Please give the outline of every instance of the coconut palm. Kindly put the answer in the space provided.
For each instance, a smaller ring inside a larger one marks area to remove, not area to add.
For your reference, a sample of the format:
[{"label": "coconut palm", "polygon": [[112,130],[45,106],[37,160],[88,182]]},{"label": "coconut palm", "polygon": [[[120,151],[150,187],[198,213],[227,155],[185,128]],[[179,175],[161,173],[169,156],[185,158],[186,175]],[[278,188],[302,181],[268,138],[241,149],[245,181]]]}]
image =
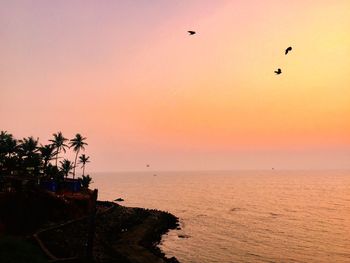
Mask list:
[{"label": "coconut palm", "polygon": [[57,167],[58,156],[61,151],[61,149],[64,153],[66,152],[66,148],[69,147],[69,146],[64,143],[69,140],[63,136],[62,133],[63,132],[59,132],[54,134],[53,133],[54,139],[48,141],[52,142],[52,144],[56,150],[56,154],[55,152],[56,157],[56,161],[55,163]]},{"label": "coconut palm", "polygon": [[77,158],[80,150],[85,150],[85,148],[84,146],[88,144],[83,141],[87,139],[84,137],[82,137],[79,133],[77,134],[76,134],[75,138],[74,138],[70,140],[70,147],[73,147],[74,152],[76,152],[75,161],[74,160],[73,176],[73,180],[75,177],[75,170],[77,162]]},{"label": "coconut palm", "polygon": [[0,134],[0,142],[6,141],[5,140],[9,137],[13,138],[12,137],[12,134],[10,134],[6,131],[1,131]]},{"label": "coconut palm", "polygon": [[1,131],[0,134],[0,169],[1,171],[4,167],[9,172],[11,172],[11,167],[12,169],[15,165],[15,156],[11,156],[18,150],[18,142],[17,140],[13,138],[12,134],[10,134],[5,131]]},{"label": "coconut palm", "polygon": [[4,138],[5,138],[9,135],[7,131],[1,131],[0,134],[0,141]]},{"label": "coconut palm", "polygon": [[85,167],[86,163],[90,162],[89,159],[91,157],[84,155],[86,154],[82,154],[79,158],[79,163],[83,164],[82,165],[83,173],[83,177],[85,174]]},{"label": "coconut palm", "polygon": [[8,135],[9,134],[5,131],[1,131],[0,134],[0,167],[2,166],[5,161],[6,151],[6,142]]},{"label": "coconut palm", "polygon": [[38,139],[34,139],[33,137],[27,137],[29,138],[24,138],[18,142],[20,142],[19,149],[19,151],[21,156],[30,157],[34,155],[38,150]]},{"label": "coconut palm", "polygon": [[12,154],[15,153],[18,147],[18,142],[17,140],[13,138],[13,135],[8,133],[5,131],[1,131],[0,134],[0,154],[10,157],[11,157]]},{"label": "coconut palm", "polygon": [[12,136],[9,136],[7,140],[6,141],[6,152],[9,158],[11,158],[12,154],[16,152],[18,148],[18,142],[17,140],[12,138]]},{"label": "coconut palm", "polygon": [[41,162],[41,158],[40,154],[36,153],[38,152],[38,140],[40,139],[35,139],[32,137],[27,137],[29,138],[24,138],[18,142],[20,142],[18,153],[20,158],[23,163],[23,167],[26,171],[29,169],[33,170],[35,174],[39,174],[39,167]]},{"label": "coconut palm", "polygon": [[82,187],[87,188],[89,187],[90,183],[92,183],[92,179],[89,175],[85,176],[83,175],[81,179],[80,177],[80,180]]},{"label": "coconut palm", "polygon": [[43,169],[45,172],[47,167],[47,166],[50,160],[52,160],[56,154],[55,151],[54,153],[55,147],[51,144],[49,145],[42,145],[39,147],[39,151],[44,162]]},{"label": "coconut palm", "polygon": [[72,162],[67,159],[62,160],[64,161],[60,161],[61,167],[60,166],[60,171],[63,173],[66,178],[67,178],[69,174],[73,168],[73,166]]}]

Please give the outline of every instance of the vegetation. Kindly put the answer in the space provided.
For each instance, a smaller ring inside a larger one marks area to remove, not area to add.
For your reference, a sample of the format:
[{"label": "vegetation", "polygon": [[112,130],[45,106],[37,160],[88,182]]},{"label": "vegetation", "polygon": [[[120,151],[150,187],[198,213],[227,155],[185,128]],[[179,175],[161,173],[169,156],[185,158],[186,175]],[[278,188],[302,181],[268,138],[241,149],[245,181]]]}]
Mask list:
[{"label": "vegetation", "polygon": [[65,159],[59,163],[61,164],[60,170],[64,175],[67,178],[73,168],[73,164],[67,159]]},{"label": "vegetation", "polygon": [[65,144],[66,143],[64,142],[69,140],[63,136],[61,132],[57,132],[59,133],[53,134],[54,137],[55,138],[49,141],[52,142],[52,146],[56,149],[56,154],[55,152],[56,158],[56,168],[57,166],[58,156],[61,151],[62,150],[65,154],[66,152],[66,148],[69,147],[69,146]]},{"label": "vegetation", "polygon": [[44,164],[43,165],[43,169],[45,172],[49,163],[53,158],[55,155],[54,151],[55,149],[53,145],[48,145],[42,146],[42,144],[40,148],[39,146],[39,151],[43,160]]},{"label": "vegetation", "polygon": [[83,173],[82,175],[84,176],[85,174],[85,167],[86,163],[90,162],[89,159],[91,157],[84,155],[86,154],[82,154],[79,158],[79,163],[83,164],[82,165]]},{"label": "vegetation", "polygon": [[80,177],[80,180],[82,187],[87,188],[88,188],[92,180],[92,178],[88,175],[84,176],[83,174],[81,179]]},{"label": "vegetation", "polygon": [[74,160],[73,177],[74,180],[75,176],[75,172],[77,160],[78,155],[80,150],[85,150],[84,146],[88,144],[84,142],[86,139],[87,138],[83,137],[78,133],[71,141],[70,139],[70,147],[73,147],[74,152],[76,152],[75,161]]},{"label": "vegetation", "polygon": [[[39,138],[27,137],[20,140],[14,138],[13,135],[5,131],[0,131],[0,176],[4,175],[19,176],[32,176],[40,181],[41,180],[53,180],[57,182],[61,182],[70,175],[72,175],[74,180],[76,173],[77,160],[80,151],[85,150],[86,142],[86,138],[78,133],[73,139],[69,140],[63,136],[62,132],[53,133],[53,139],[50,139],[48,144],[42,145],[39,146]],[[84,187],[88,187],[91,181],[91,177],[89,175],[85,176],[85,169],[86,165],[89,161],[89,157],[83,154],[79,158],[79,163],[82,164],[82,178],[79,178]],[[71,147],[75,154],[75,160],[73,162],[66,158],[59,162],[58,161],[62,153],[66,153]],[[69,145],[65,144],[69,141]]]}]

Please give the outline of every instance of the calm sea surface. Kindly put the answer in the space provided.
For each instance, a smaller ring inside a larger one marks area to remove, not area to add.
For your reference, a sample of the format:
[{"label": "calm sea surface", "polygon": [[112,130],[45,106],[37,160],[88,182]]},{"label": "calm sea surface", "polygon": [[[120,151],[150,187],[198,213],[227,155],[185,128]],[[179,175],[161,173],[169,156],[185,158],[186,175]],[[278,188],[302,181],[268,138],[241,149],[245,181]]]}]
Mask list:
[{"label": "calm sea surface", "polygon": [[170,232],[164,237],[160,247],[169,256],[176,256],[182,263],[274,262],[350,262],[350,171],[277,171],[191,172],[160,172],[148,171],[133,173],[95,173],[93,187],[99,188],[99,199],[104,200],[113,200],[119,197],[125,198],[124,206],[154,208],[171,212],[180,218],[182,229]]}]

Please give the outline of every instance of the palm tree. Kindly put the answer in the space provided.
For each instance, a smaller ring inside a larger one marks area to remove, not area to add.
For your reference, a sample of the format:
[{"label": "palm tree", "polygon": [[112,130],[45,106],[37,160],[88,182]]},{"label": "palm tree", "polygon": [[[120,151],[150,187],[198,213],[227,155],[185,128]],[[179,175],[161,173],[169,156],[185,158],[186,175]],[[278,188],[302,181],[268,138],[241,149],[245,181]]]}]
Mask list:
[{"label": "palm tree", "polygon": [[69,140],[63,136],[61,131],[56,134],[53,134],[54,138],[53,140],[48,140],[53,143],[52,144],[56,150],[56,154],[55,152],[56,157],[56,161],[55,163],[57,167],[58,156],[62,149],[63,150],[65,154],[66,151],[66,148],[69,147],[69,146],[64,143]]},{"label": "palm tree", "polygon": [[89,159],[91,157],[84,155],[86,154],[82,154],[79,158],[79,163],[83,164],[82,165],[83,171],[83,177],[85,174],[85,167],[86,163],[90,162]]},{"label": "palm tree", "polygon": [[7,131],[3,131],[3,129],[0,133],[0,140],[2,140],[2,139],[7,137],[9,135]]},{"label": "palm tree", "polygon": [[12,138],[12,135],[8,137],[6,141],[6,150],[9,158],[11,158],[12,154],[15,153],[18,148],[18,142],[17,140]]},{"label": "palm tree", "polygon": [[56,153],[54,152],[55,148],[52,144],[48,145],[44,145],[46,146],[41,145],[39,148],[39,150],[41,154],[41,156],[44,162],[43,169],[45,173],[48,164],[50,160],[52,160]]},{"label": "palm tree", "polygon": [[18,141],[15,139],[14,139],[12,134],[10,134],[5,131],[1,131],[0,134],[0,154],[6,155],[10,158],[13,153],[15,153],[18,147]]},{"label": "palm tree", "polygon": [[0,172],[2,171],[2,167],[3,167],[5,161],[6,151],[6,141],[8,137],[8,133],[5,131],[1,131],[0,134]]},{"label": "palm tree", "polygon": [[90,184],[92,181],[92,179],[89,175],[85,176],[83,175],[81,179],[80,180],[82,187],[87,188],[88,188]]},{"label": "palm tree", "polygon": [[19,156],[22,160],[25,168],[27,171],[29,168],[35,171],[33,172],[36,174],[40,173],[39,172],[39,167],[41,162],[41,158],[39,154],[37,153],[38,149],[38,140],[40,139],[34,139],[33,137],[29,137],[27,138],[23,138],[23,140],[20,140],[19,151],[18,149]]},{"label": "palm tree", "polygon": [[72,162],[67,159],[62,160],[64,161],[60,161],[61,166],[60,169],[60,171],[65,175],[66,179],[73,168],[73,166]]},{"label": "palm tree", "polygon": [[33,137],[27,137],[29,138],[24,138],[21,140],[20,141],[19,150],[22,156],[32,157],[31,156],[38,151],[38,146],[37,148],[38,143],[38,139],[35,140]]},{"label": "palm tree", "polygon": [[17,140],[13,138],[12,134],[7,133],[7,131],[1,131],[0,134],[0,169],[1,171],[4,166],[11,174],[11,167],[14,166],[14,161],[12,155],[14,152],[15,154],[18,149],[18,142]]},{"label": "palm tree", "polygon": [[75,171],[77,160],[78,155],[80,150],[85,150],[85,148],[84,146],[88,144],[83,141],[86,140],[86,137],[82,137],[79,133],[77,134],[76,134],[75,138],[74,138],[70,140],[70,147],[73,147],[73,149],[76,153],[74,165],[73,172],[73,180],[75,177]]},{"label": "palm tree", "polygon": [[0,134],[0,142],[1,142],[5,141],[8,137],[12,137],[12,134],[10,134],[6,131],[1,131]]}]

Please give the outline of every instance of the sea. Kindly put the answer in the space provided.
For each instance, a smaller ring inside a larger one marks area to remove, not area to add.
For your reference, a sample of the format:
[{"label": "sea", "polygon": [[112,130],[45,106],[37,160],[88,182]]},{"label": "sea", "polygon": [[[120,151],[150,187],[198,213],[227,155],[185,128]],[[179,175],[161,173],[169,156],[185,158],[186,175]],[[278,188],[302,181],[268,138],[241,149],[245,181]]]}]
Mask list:
[{"label": "sea", "polygon": [[121,197],[126,200],[121,203],[126,206],[157,209],[171,212],[180,219],[181,229],[171,231],[163,237],[159,247],[169,257],[174,256],[182,263],[210,263],[255,262],[340,262],[350,262],[350,171],[280,171],[276,170],[264,171],[185,171],[168,172],[149,170],[150,171],[138,172],[94,173],[92,187],[99,188],[99,200],[111,200]]}]

